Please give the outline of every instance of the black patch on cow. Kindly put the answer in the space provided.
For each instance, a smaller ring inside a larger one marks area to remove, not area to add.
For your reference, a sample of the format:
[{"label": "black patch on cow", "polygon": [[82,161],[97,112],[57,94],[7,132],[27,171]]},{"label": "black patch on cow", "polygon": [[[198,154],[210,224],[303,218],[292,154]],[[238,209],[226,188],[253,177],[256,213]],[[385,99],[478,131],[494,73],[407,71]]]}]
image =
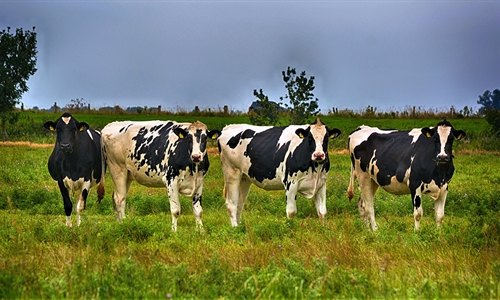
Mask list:
[{"label": "black patch on cow", "polygon": [[421,197],[417,195],[416,195],[414,199],[414,206],[415,208],[419,208],[421,205]]},{"label": "black patch on cow", "polygon": [[[248,173],[249,176],[260,182],[264,181],[266,179],[272,179],[276,178],[276,170],[283,161],[290,145],[290,142],[285,143],[278,148],[278,142],[282,134],[285,127],[272,127],[272,128],[250,135],[247,129],[245,136],[252,136],[252,138],[246,149],[246,155],[250,157],[251,163]],[[243,134],[239,134],[239,136],[243,136]]]}]

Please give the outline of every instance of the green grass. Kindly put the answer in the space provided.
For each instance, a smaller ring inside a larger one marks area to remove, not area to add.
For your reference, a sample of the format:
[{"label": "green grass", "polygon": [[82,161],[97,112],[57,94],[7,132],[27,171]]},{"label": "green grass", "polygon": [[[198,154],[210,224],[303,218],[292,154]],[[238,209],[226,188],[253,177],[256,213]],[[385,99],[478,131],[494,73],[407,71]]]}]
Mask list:
[{"label": "green grass", "polygon": [[51,148],[4,147],[0,148],[0,245],[0,298],[225,298],[229,299],[262,298],[500,298],[500,218],[497,189],[500,178],[496,167],[500,165],[500,156],[491,154],[455,155],[456,172],[451,183],[445,211],[445,220],[441,230],[435,227],[432,199],[423,198],[424,215],[420,232],[414,233],[412,206],[410,196],[393,196],[381,190],[376,195],[375,210],[379,231],[372,232],[360,221],[355,201],[349,202],[345,194],[349,178],[349,159],[347,155],[331,154],[332,168],[329,173],[327,191],[327,219],[320,225],[312,200],[297,198],[298,214],[293,220],[286,219],[284,191],[266,192],[253,186],[243,212],[242,225],[236,228],[231,227],[222,196],[223,179],[218,156],[211,156],[211,167],[205,181],[203,200],[205,233],[197,232],[189,198],[181,197],[182,210],[177,233],[170,232],[171,218],[165,189],[150,189],[134,183],[129,194],[126,220],[122,223],[116,222],[111,197],[113,188],[110,177],[106,174],[106,195],[100,205],[94,189],[90,194],[80,227],[66,228],[63,206],[56,183],[49,176],[46,164]]}]

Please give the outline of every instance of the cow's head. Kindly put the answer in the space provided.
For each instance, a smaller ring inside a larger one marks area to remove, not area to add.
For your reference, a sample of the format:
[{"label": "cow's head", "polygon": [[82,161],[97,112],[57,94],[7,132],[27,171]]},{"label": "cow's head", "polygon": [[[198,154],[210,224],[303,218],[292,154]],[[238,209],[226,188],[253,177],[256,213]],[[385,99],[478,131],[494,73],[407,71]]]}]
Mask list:
[{"label": "cow's head", "polygon": [[56,142],[56,147],[58,146],[61,151],[65,152],[73,153],[73,145],[74,145],[77,133],[89,129],[88,123],[82,122],[78,122],[70,113],[65,113],[54,122],[50,121],[44,122],[44,127],[49,130],[57,133]]},{"label": "cow's head", "polygon": [[467,135],[463,130],[458,130],[454,129],[450,123],[444,119],[443,121],[438,123],[436,127],[431,128],[427,127],[422,129],[421,131],[424,136],[428,138],[433,138],[435,146],[434,148],[436,157],[435,158],[436,163],[439,165],[448,164],[452,159],[452,146],[454,139],[460,140]]},{"label": "cow's head", "polygon": [[311,160],[316,162],[321,163],[325,162],[328,157],[328,140],[335,138],[341,134],[340,130],[336,128],[330,129],[318,118],[315,122],[305,129],[301,128],[298,129],[294,132],[302,139],[307,139],[311,156]]},{"label": "cow's head", "polygon": [[178,136],[179,139],[185,139],[189,143],[188,147],[191,160],[194,163],[198,163],[202,162],[206,154],[206,148],[207,138],[213,139],[217,139],[221,135],[221,131],[215,130],[208,131],[207,126],[199,121],[197,121],[191,124],[190,124],[188,128],[178,127],[174,129],[174,133]]}]

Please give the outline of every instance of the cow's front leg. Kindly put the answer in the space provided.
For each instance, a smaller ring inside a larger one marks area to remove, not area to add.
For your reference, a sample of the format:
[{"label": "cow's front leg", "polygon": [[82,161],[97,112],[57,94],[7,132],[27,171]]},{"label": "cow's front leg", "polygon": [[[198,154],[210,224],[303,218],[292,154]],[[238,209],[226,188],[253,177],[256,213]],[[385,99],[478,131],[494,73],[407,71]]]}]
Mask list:
[{"label": "cow's front leg", "polygon": [[420,226],[420,221],[423,215],[423,211],[421,203],[422,196],[420,187],[414,189],[410,189],[411,191],[411,195],[413,203],[414,209],[414,211],[415,231],[418,231]]},{"label": "cow's front leg", "polygon": [[170,205],[170,207],[172,218],[172,231],[175,232],[177,231],[177,220],[180,214],[181,208],[179,198],[179,190],[178,183],[176,180],[172,180],[172,182],[167,186]]},{"label": "cow's front leg", "polygon": [[315,204],[317,212],[319,219],[322,224],[327,213],[326,204],[326,186],[324,183],[323,186],[319,188],[315,196]]},{"label": "cow's front leg", "polygon": [[72,227],[71,217],[72,209],[73,208],[68,189],[67,189],[62,180],[58,180],[58,184],[63,200],[66,217],[66,226],[68,227]]},{"label": "cow's front leg", "polygon": [[81,212],[86,209],[86,201],[90,190],[91,184],[92,183],[89,181],[84,182],[84,183],[78,198],[78,201],[76,209],[77,219],[77,226],[80,226],[81,222]]},{"label": "cow's front leg", "polygon": [[446,185],[442,187],[441,188],[438,198],[435,201],[435,205],[436,223],[437,227],[440,227],[444,219],[444,211],[446,199],[447,198],[448,186]]},{"label": "cow's front leg", "polygon": [[192,199],[193,211],[195,218],[197,230],[201,232],[203,231],[202,214],[203,214],[202,203],[202,191],[203,187],[204,186],[200,185],[194,195]]},{"label": "cow's front leg", "polygon": [[291,219],[292,218],[296,215],[297,211],[296,202],[297,188],[297,184],[291,183],[285,184],[286,185],[284,186],[289,188],[286,189],[286,201],[287,199],[286,211],[287,217]]}]

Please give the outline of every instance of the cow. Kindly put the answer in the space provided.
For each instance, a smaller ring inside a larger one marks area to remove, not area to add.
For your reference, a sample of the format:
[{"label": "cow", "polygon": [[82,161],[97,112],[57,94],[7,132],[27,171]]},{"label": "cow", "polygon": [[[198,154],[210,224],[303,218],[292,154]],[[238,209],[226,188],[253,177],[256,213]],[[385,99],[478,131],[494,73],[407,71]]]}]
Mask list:
[{"label": "cow", "polygon": [[55,121],[48,121],[44,123],[44,127],[49,130],[56,133],[56,142],[53,150],[48,162],[48,169],[51,176],[58,184],[63,199],[66,218],[66,226],[72,227],[71,216],[73,206],[70,195],[79,190],[78,201],[76,208],[77,225],[80,225],[81,221],[80,212],[86,208],[86,201],[91,187],[99,184],[97,189],[98,199],[99,203],[104,195],[104,164],[101,147],[101,137],[100,132],[90,129],[87,123],[77,121],[70,113],[64,113]]},{"label": "cow", "polygon": [[397,195],[410,194],[413,202],[415,227],[418,232],[423,212],[421,204],[422,195],[426,194],[434,200],[436,219],[436,225],[440,226],[444,218],[444,209],[449,184],[454,172],[452,146],[455,139],[459,140],[467,136],[463,130],[457,130],[445,119],[434,127],[418,128],[404,131],[392,130],[382,130],[375,127],[361,126],[351,133],[348,139],[348,145],[351,162],[350,183],[346,194],[350,201],[354,195],[353,189],[354,181],[357,178],[361,193],[358,203],[359,212],[361,217],[373,230],[377,230],[374,213],[374,196],[379,186],[389,193]]},{"label": "cow", "polygon": [[250,187],[252,183],[265,190],[286,190],[286,214],[288,218],[293,218],[296,213],[296,197],[298,193],[309,199],[314,197],[318,216],[322,222],[327,212],[326,207],[326,185],[327,173],[330,167],[330,162],[328,154],[328,141],[340,135],[341,131],[337,128],[329,129],[321,120],[317,119],[314,123],[307,125],[292,125],[283,127],[257,126],[242,124],[229,125],[224,127],[218,141],[221,162],[225,180],[224,191],[225,202],[232,226],[239,226],[243,206],[246,201]]},{"label": "cow", "polygon": [[102,129],[104,154],[108,168],[114,184],[113,198],[115,210],[118,214],[118,221],[122,220],[125,216],[126,197],[133,180],[147,187],[167,187],[172,219],[172,231],[177,231],[177,221],[180,211],[179,194],[192,198],[192,204],[198,230],[203,230],[202,217],[202,198],[203,180],[209,168],[209,160],[206,150],[207,138],[216,139],[220,134],[219,130],[208,131],[206,125],[198,121],[191,123],[179,123],[172,121],[144,121],[138,122],[125,121],[109,123]]}]

